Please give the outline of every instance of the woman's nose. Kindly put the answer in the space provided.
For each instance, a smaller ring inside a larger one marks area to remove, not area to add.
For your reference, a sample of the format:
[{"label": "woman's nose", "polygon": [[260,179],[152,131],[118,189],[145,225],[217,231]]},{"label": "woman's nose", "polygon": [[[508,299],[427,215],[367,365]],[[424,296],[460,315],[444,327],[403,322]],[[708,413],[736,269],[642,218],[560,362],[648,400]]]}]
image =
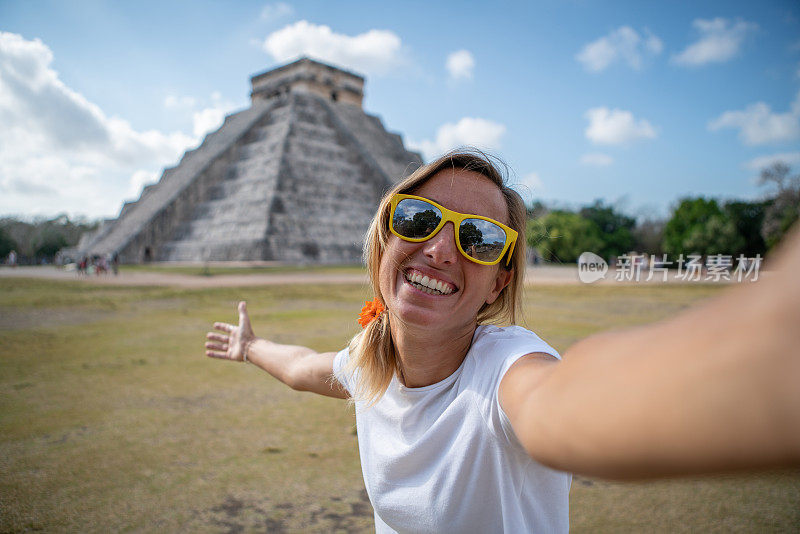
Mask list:
[{"label": "woman's nose", "polygon": [[453,264],[458,258],[458,253],[454,232],[454,226],[452,222],[447,222],[443,228],[432,238],[424,242],[423,251],[426,256],[431,261],[436,264]]}]

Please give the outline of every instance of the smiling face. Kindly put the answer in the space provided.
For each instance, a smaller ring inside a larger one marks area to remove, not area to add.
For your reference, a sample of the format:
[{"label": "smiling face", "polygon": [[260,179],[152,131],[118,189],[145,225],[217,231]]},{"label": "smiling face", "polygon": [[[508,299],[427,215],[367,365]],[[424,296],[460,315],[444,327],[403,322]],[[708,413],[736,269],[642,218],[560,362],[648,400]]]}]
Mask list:
[{"label": "smiling face", "polygon": [[[513,274],[497,265],[485,266],[470,261],[459,252],[455,240],[453,223],[448,222],[436,235],[427,241],[412,243],[391,235],[381,258],[379,276],[380,290],[389,311],[403,324],[447,330],[474,327],[478,312],[484,304],[494,302]],[[508,224],[507,206],[503,196],[497,186],[482,174],[461,169],[447,169],[439,172],[410,193],[430,199],[454,211],[485,216]]]}]

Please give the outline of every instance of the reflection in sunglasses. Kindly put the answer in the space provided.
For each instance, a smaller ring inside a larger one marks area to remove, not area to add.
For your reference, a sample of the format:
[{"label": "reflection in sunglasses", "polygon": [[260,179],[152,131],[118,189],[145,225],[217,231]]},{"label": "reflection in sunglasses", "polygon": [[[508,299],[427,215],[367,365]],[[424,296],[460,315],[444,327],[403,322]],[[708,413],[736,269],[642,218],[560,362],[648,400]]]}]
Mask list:
[{"label": "reflection in sunglasses", "polygon": [[[456,241],[461,253],[472,259],[483,262],[497,262],[506,248],[507,234],[502,227],[488,220],[473,218],[465,218],[460,221]],[[392,217],[392,229],[401,238],[412,240],[423,240],[431,238],[442,225],[443,215],[441,209],[429,202],[421,199],[411,198],[406,198],[397,202]],[[458,221],[450,214],[448,220]],[[456,212],[448,212],[452,214],[461,215]]]}]

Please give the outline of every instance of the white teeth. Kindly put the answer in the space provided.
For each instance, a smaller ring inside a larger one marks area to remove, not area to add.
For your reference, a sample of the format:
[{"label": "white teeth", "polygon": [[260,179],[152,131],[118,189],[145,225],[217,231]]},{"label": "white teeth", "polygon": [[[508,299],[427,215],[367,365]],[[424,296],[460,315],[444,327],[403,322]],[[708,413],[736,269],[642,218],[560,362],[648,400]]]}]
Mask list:
[{"label": "white teeth", "polygon": [[419,289],[429,294],[434,295],[442,294],[446,295],[452,293],[453,289],[447,284],[443,282],[415,272],[414,274],[406,275],[406,279]]}]

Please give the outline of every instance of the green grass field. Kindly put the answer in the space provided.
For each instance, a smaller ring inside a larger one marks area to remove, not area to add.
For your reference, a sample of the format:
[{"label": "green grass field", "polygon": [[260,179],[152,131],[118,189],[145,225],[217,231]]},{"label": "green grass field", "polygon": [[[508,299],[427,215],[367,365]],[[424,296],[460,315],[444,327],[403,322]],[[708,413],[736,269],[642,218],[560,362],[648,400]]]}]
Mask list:
[{"label": "green grass field", "polygon": [[[371,509],[363,490],[352,411],[345,402],[294,392],[252,366],[207,359],[203,354],[204,334],[214,320],[234,321],[235,302],[246,298],[257,334],[326,351],[342,347],[357,330],[356,316],[368,293],[363,286],[307,285],[192,290],[99,286],[76,283],[0,279],[0,532],[11,531],[258,531],[369,532],[372,527]],[[800,472],[779,473],[623,484],[575,477],[571,494],[571,523],[574,532],[791,532],[800,530]],[[718,292],[717,287],[689,286],[587,287],[529,287],[525,303],[525,323],[561,350],[595,331],[653,321]]]}]

